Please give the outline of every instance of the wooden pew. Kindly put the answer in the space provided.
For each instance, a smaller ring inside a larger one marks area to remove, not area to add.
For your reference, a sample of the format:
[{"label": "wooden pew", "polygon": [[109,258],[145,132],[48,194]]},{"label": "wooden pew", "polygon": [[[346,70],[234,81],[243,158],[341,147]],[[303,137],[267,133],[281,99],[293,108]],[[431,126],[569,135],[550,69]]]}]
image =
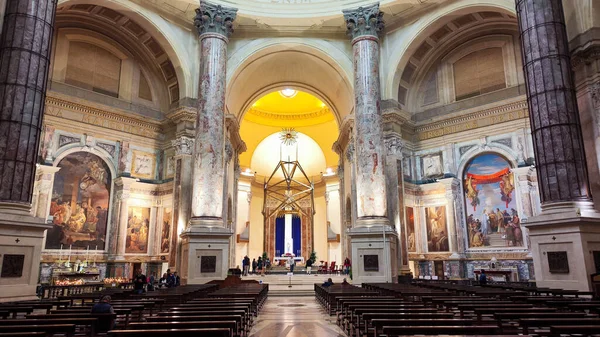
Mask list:
[{"label": "wooden pew", "polygon": [[98,320],[97,325],[97,331],[99,331],[101,326],[103,326],[108,321],[112,321],[116,320],[116,314],[104,313],[70,313],[66,314],[43,314],[27,315],[26,318],[27,320],[46,319],[65,319],[88,318],[95,318]]},{"label": "wooden pew", "polygon": [[36,337],[40,336],[41,337],[46,336],[46,333],[44,332],[7,332],[5,333],[0,333],[0,337]]},{"label": "wooden pew", "polygon": [[143,330],[111,330],[108,335],[112,337],[141,337],[139,336],[148,337],[174,337],[172,336],[181,337],[231,337],[229,329],[219,328],[203,328],[199,329],[155,329],[151,330],[147,329]]},{"label": "wooden pew", "polygon": [[67,337],[73,337],[75,333],[75,324],[54,324],[36,325],[33,324],[29,325],[4,325],[0,326],[0,333],[28,332],[38,332],[42,331],[46,333],[47,336],[51,336],[55,334],[61,334]]},{"label": "wooden pew", "polygon": [[68,318],[36,319],[22,319],[0,320],[0,326],[15,325],[36,325],[69,324],[74,324],[76,327],[79,326],[85,327],[89,333],[91,337],[93,337],[96,335],[98,319],[94,317],[88,318]]},{"label": "wooden pew", "polygon": [[377,337],[384,332],[382,330],[384,326],[453,326],[468,326],[475,325],[478,323],[471,319],[457,319],[451,318],[449,319],[374,319],[369,323],[373,326],[374,337]]},{"label": "wooden pew", "polygon": [[360,329],[362,326],[365,335],[368,334],[369,328],[372,327],[371,322],[375,319],[384,319],[399,320],[404,319],[408,320],[423,319],[429,320],[442,319],[451,319],[454,315],[451,313],[443,313],[439,312],[433,313],[423,313],[419,314],[415,313],[391,313],[387,312],[379,313],[373,313],[370,312],[362,314],[361,319],[364,322],[361,327],[353,326],[350,327],[350,331],[355,333],[358,336],[360,336]]},{"label": "wooden pew", "polygon": [[418,335],[446,335],[450,334],[475,335],[495,335],[499,333],[499,328],[496,326],[485,325],[487,326],[382,326],[382,332],[389,337],[397,336]]},{"label": "wooden pew", "polygon": [[156,316],[147,318],[147,322],[176,322],[199,321],[206,321],[210,322],[221,321],[236,321],[236,328],[234,332],[235,335],[239,335],[250,330],[243,324],[244,320],[244,315],[198,315],[196,316]]},{"label": "wooden pew", "polygon": [[563,326],[550,326],[550,335],[558,337],[562,335],[575,335],[573,334],[582,335],[587,335],[585,336],[594,335],[598,335],[600,331],[600,325],[567,325]]},{"label": "wooden pew", "polygon": [[[519,324],[523,330],[523,334],[529,334],[530,328],[534,327],[543,329],[551,326],[570,325],[600,325],[600,318],[526,318],[519,320]],[[598,334],[600,334],[600,330],[597,330]],[[537,331],[536,334],[540,334]]]},{"label": "wooden pew", "polygon": [[237,328],[237,323],[235,320],[225,321],[216,321],[180,321],[158,322],[143,322],[134,323],[130,324],[129,329],[134,330],[143,330],[148,329],[152,330],[165,329],[184,329],[199,328],[203,329],[210,328],[220,328],[229,330],[231,336],[240,335]]}]

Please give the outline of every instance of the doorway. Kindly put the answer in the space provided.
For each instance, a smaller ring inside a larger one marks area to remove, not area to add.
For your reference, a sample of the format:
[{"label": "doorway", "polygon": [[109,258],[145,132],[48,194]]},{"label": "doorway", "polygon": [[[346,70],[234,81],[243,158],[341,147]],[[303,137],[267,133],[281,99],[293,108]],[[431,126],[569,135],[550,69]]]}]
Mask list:
[{"label": "doorway", "polygon": [[434,273],[440,280],[444,279],[444,262],[442,261],[434,261]]}]

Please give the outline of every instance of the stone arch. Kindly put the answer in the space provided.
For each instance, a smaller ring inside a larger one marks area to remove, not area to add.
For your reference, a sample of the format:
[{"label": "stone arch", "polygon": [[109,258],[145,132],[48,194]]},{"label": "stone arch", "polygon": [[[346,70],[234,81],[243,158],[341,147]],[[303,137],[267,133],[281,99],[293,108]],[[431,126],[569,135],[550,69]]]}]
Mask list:
[{"label": "stone arch", "polygon": [[189,54],[195,52],[195,48],[188,48],[182,43],[175,43],[183,39],[187,40],[188,36],[172,28],[172,23],[168,22],[160,16],[133,2],[124,0],[92,1],[58,0],[56,27],[59,28],[73,20],[77,20],[78,15],[84,19],[84,26],[76,25],[80,28],[88,28],[92,30],[98,30],[93,26],[88,27],[92,22],[91,18],[98,16],[107,21],[108,26],[104,27],[113,32],[121,32],[123,38],[127,40],[126,46],[137,48],[144,53],[144,58],[155,63],[157,69],[167,82],[167,89],[171,104],[183,97],[193,97],[197,94],[192,92],[196,87],[193,83],[193,77],[191,60],[195,58]]},{"label": "stone arch", "polygon": [[[481,1],[473,0],[463,0],[446,5],[441,9],[424,16],[408,29],[400,30],[387,35],[388,42],[391,46],[389,54],[388,68],[381,74],[387,74],[383,80],[383,97],[399,100],[398,94],[401,78],[406,67],[413,55],[423,51],[418,49],[434,34],[448,23],[458,18],[471,13],[486,11],[498,12],[514,16],[515,12],[514,2],[510,0],[498,0],[500,1],[488,0]],[[393,42],[398,40],[398,44]],[[429,51],[436,48],[431,48]]]},{"label": "stone arch", "polygon": [[351,78],[353,77],[351,56],[343,52],[341,48],[333,43],[317,39],[279,38],[277,39],[258,39],[230,53],[228,62],[226,103],[228,112],[236,115],[240,121],[248,107],[262,95],[288,86],[311,93],[320,98],[333,111],[339,126],[345,116],[352,112],[354,100]]}]

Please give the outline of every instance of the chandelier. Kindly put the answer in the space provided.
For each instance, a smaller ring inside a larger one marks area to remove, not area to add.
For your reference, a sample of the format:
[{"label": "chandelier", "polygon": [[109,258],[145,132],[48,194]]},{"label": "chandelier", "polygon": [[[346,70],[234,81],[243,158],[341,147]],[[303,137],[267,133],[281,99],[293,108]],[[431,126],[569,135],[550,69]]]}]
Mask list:
[{"label": "chandelier", "polygon": [[[298,133],[292,128],[284,128],[280,133],[280,160],[276,165],[270,177],[264,183],[264,191],[265,195],[263,209],[263,214],[268,217],[276,216],[279,214],[292,214],[314,215],[314,184],[310,179],[302,167],[298,160]],[[293,161],[291,158],[284,159],[281,149],[285,146],[296,146],[296,157]],[[313,214],[307,214],[300,205],[301,201],[305,206],[307,201]],[[275,209],[269,210],[267,205],[276,205]]]}]

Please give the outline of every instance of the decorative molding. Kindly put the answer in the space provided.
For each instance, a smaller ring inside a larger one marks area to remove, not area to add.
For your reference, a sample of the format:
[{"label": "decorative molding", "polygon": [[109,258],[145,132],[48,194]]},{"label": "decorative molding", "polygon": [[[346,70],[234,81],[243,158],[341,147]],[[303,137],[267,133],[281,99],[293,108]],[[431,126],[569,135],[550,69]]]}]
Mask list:
[{"label": "decorative molding", "polygon": [[288,113],[275,113],[266,111],[256,108],[249,108],[248,113],[256,116],[269,119],[278,120],[288,121],[309,119],[321,117],[333,112],[327,107],[325,107],[317,111],[305,113],[298,114]]},{"label": "decorative molding", "polygon": [[60,135],[59,138],[58,143],[58,147],[60,148],[67,145],[75,143],[80,143],[82,139],[75,137],[63,135]]},{"label": "decorative molding", "polygon": [[241,138],[239,131],[240,131],[240,126],[238,121],[235,115],[231,114],[227,114],[225,117],[225,126],[229,133],[229,139],[234,150],[239,154],[244,153],[247,149],[245,142]]},{"label": "decorative molding", "polygon": [[187,137],[182,136],[176,139],[172,140],[171,141],[172,146],[175,148],[176,156],[187,155],[191,155],[193,154],[194,144],[194,139]]},{"label": "decorative molding", "polygon": [[452,118],[415,127],[415,131],[418,135],[418,140],[424,140],[436,138],[446,135],[452,134],[475,129],[497,124],[525,118],[528,118],[529,114],[526,100],[516,102],[512,103]]},{"label": "decorative molding", "polygon": [[461,146],[459,149],[459,153],[461,157],[470,150],[476,146],[477,145],[471,144],[473,145],[469,145]]},{"label": "decorative molding", "polygon": [[135,135],[157,139],[160,139],[163,135],[160,122],[151,121],[147,118],[137,117],[128,112],[116,112],[72,102],[66,99],[60,98],[57,94],[49,92],[46,101],[45,115],[74,121]]},{"label": "decorative molding", "polygon": [[378,34],[383,31],[384,27],[383,15],[384,13],[379,10],[379,2],[372,5],[363,7],[362,6],[356,9],[342,10],[346,24],[347,33],[353,40],[359,37],[367,36],[378,37]]},{"label": "decorative molding", "polygon": [[504,139],[493,140],[492,143],[494,143],[502,145],[512,149],[513,145],[512,143],[512,139],[510,138],[502,138]]},{"label": "decorative molding", "polygon": [[384,142],[387,155],[400,159],[402,158],[402,151],[405,145],[400,135],[396,133],[391,133],[384,135]]},{"label": "decorative molding", "polygon": [[594,82],[590,87],[590,90],[592,98],[592,102],[595,109],[600,109],[600,82],[596,81],[598,82]]},{"label": "decorative molding", "polygon": [[234,154],[234,152],[232,144],[230,140],[228,139],[227,138],[225,145],[225,161],[228,165],[229,164]]},{"label": "decorative molding", "polygon": [[196,15],[193,21],[199,35],[214,33],[228,37],[233,33],[233,22],[236,18],[237,12],[237,8],[225,7],[200,0],[200,8],[195,9]]},{"label": "decorative molding", "polygon": [[115,156],[116,150],[116,146],[114,145],[105,143],[97,142],[96,145],[97,146],[102,149],[103,149],[107,152],[113,157]]},{"label": "decorative molding", "polygon": [[182,122],[186,122],[195,123],[197,114],[197,109],[192,107],[184,106],[180,106],[173,109],[165,116],[174,123],[178,124]]},{"label": "decorative molding", "polygon": [[346,157],[349,162],[352,162],[354,157],[355,149],[354,141],[354,137],[351,137],[348,144],[346,151]]}]

